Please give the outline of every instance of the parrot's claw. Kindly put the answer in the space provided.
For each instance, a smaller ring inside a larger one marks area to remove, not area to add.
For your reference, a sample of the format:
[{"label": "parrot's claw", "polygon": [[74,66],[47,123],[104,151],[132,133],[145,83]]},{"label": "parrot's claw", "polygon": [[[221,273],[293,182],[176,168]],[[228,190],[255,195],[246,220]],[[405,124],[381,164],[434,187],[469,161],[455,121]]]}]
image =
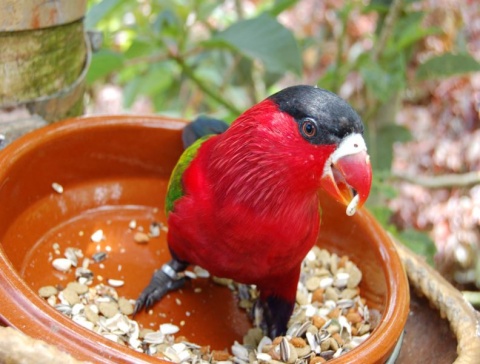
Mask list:
[{"label": "parrot's claw", "polygon": [[174,260],[173,260],[168,263],[164,264],[161,268],[155,272],[149,284],[142,292],[136,301],[134,312],[134,316],[144,308],[147,309],[151,307],[154,303],[158,301],[169,292],[179,289],[184,285],[188,278],[184,276],[179,276],[178,273],[182,271],[187,267],[184,264]]},{"label": "parrot's claw", "polygon": [[285,335],[288,321],[293,310],[294,304],[280,298],[274,297],[268,297],[265,301],[260,299],[254,304],[253,311],[253,317],[255,326],[260,327],[272,340],[277,337]]}]

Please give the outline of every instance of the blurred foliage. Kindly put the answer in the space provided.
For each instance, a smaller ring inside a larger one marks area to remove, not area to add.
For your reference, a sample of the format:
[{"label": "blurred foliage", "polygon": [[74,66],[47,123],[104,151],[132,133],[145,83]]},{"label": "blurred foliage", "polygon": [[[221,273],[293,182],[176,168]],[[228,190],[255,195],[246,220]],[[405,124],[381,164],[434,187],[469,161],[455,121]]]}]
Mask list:
[{"label": "blurred foliage", "polygon": [[[413,0],[373,0],[367,5],[362,1],[346,1],[343,7],[334,9],[336,18],[335,26],[322,25],[318,34],[302,34],[283,25],[278,18],[302,3],[294,0],[259,0],[254,2],[202,0],[89,0],[89,8],[86,20],[86,27],[100,29],[105,35],[103,48],[94,55],[88,78],[92,93],[97,85],[108,82],[123,86],[124,105],[128,109],[140,95],[152,100],[155,110],[188,118],[204,113],[231,121],[242,111],[287,84],[304,83],[306,79],[306,59],[314,54],[317,59],[308,63],[320,64],[329,43],[335,44],[335,53],[326,67],[320,69],[317,85],[338,93],[354,74],[362,81],[349,100],[366,121],[366,137],[374,169],[374,180],[371,197],[368,206],[378,219],[393,235],[405,242],[415,251],[431,259],[434,252],[433,244],[426,235],[411,231],[397,231],[390,221],[391,213],[386,204],[396,193],[389,178],[393,155],[392,146],[394,142],[410,140],[409,131],[395,123],[395,116],[408,89],[418,87],[421,80],[439,78],[479,70],[479,64],[461,48],[461,38],[452,53],[436,55],[419,65],[415,64],[415,55],[425,38],[443,31],[438,27],[425,25],[425,15]],[[348,30],[355,21],[356,14],[375,15],[376,30],[367,36],[372,47],[359,47]]]},{"label": "blurred foliage", "polygon": [[275,16],[296,2],[290,1],[265,2],[252,16],[244,18],[241,2],[235,3],[236,8],[230,9],[221,1],[169,1],[106,0],[102,1],[90,1],[86,22],[88,28],[97,28],[105,33],[104,48],[94,55],[88,78],[88,83],[104,82],[108,79],[123,86],[125,107],[130,107],[139,95],[147,96],[152,100],[156,111],[180,113],[186,117],[201,113],[218,114],[230,120],[234,119],[240,112],[263,98],[269,88],[287,72],[300,76],[302,64],[300,47],[292,32],[279,23]]}]

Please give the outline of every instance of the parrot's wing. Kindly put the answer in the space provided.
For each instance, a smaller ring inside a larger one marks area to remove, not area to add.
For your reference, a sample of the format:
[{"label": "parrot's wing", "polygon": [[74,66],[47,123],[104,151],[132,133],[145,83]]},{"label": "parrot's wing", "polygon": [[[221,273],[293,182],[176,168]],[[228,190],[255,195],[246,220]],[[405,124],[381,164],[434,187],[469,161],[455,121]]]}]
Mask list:
[{"label": "parrot's wing", "polygon": [[184,151],[172,172],[169,182],[167,190],[165,205],[165,211],[167,215],[173,208],[174,202],[178,199],[184,195],[183,185],[182,181],[182,177],[184,172],[190,164],[195,157],[198,150],[204,141],[208,139],[214,135],[207,135],[197,140],[192,144]]},{"label": "parrot's wing", "polygon": [[185,150],[187,148],[200,138],[209,135],[216,134],[220,134],[227,130],[229,126],[226,122],[221,120],[202,115],[201,115],[192,122],[188,124],[184,129],[182,133],[182,138]]}]

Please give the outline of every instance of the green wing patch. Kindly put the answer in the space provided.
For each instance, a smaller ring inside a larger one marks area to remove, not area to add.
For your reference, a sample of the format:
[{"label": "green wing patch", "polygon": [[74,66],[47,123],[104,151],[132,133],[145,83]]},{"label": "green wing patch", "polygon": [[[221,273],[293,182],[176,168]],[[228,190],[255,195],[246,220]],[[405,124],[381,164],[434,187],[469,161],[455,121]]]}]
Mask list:
[{"label": "green wing patch", "polygon": [[170,178],[167,190],[165,205],[165,210],[166,214],[173,210],[173,206],[175,201],[184,195],[183,184],[182,180],[183,174],[192,161],[195,157],[199,148],[205,140],[209,139],[213,135],[208,135],[202,138],[201,138],[196,141],[185,150],[181,156],[174,169]]}]

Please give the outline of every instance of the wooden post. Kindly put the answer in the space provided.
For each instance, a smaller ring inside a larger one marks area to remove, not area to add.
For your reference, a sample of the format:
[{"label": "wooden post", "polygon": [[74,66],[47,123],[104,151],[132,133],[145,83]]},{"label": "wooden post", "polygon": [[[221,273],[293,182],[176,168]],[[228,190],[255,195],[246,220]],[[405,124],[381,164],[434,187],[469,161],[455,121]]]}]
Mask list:
[{"label": "wooden post", "polygon": [[[17,108],[25,108],[33,115],[37,115],[49,122],[83,114],[84,79],[90,58],[90,50],[82,22],[86,11],[86,0],[73,1],[69,0],[2,0],[0,4],[0,110],[7,111]],[[0,134],[2,131],[2,119],[0,113]]]}]

